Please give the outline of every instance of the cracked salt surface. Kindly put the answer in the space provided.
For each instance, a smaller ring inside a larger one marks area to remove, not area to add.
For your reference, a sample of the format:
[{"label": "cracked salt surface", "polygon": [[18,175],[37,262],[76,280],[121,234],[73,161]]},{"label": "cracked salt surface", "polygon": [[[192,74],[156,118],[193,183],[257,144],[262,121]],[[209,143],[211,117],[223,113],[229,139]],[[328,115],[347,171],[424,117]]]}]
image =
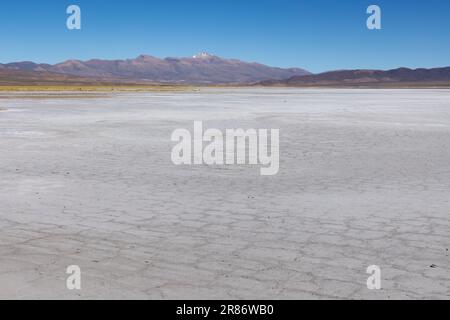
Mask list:
[{"label": "cracked salt surface", "polygon": [[[225,89],[186,93],[140,93],[114,94],[107,97],[66,99],[57,96],[46,99],[8,98],[8,112],[0,112],[0,298],[75,299],[81,298],[192,299],[248,298],[255,299],[349,298],[353,299],[450,298],[450,196],[450,90],[363,90]],[[280,128],[280,173],[273,177],[260,177],[256,167],[242,166],[220,167],[176,167],[170,162],[171,134],[177,128],[191,129],[194,120],[201,120],[209,128]],[[376,264],[382,268],[382,290],[372,292],[366,288],[366,267]],[[75,264],[82,269],[82,291],[66,290],[66,267]]]}]

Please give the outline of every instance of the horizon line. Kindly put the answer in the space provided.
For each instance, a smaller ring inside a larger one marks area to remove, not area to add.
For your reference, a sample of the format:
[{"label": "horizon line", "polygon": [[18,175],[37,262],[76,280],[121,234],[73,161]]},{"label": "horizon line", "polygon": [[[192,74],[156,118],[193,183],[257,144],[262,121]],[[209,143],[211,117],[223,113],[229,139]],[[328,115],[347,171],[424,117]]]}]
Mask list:
[{"label": "horizon line", "polygon": [[365,67],[351,68],[345,68],[329,69],[324,71],[314,72],[310,71],[307,67],[301,67],[297,66],[291,67],[282,67],[255,61],[247,61],[237,58],[232,58],[220,56],[203,51],[191,56],[171,56],[161,57],[145,53],[142,53],[133,58],[98,58],[80,59],[74,58],[62,60],[59,62],[53,63],[29,60],[25,60],[5,62],[0,62],[0,65],[5,65],[17,63],[31,63],[39,65],[41,64],[54,66],[60,64],[71,61],[87,62],[96,60],[107,61],[119,61],[134,60],[145,56],[161,60],[174,59],[202,59],[202,57],[197,58],[194,56],[199,55],[206,54],[211,57],[216,57],[221,59],[242,61],[241,62],[253,64],[259,64],[274,68],[287,69],[302,69],[310,73],[315,75],[332,72],[347,71],[388,71],[400,69],[418,70],[423,69],[429,70],[450,67],[450,62],[448,65],[434,66],[411,66],[399,65],[395,67],[387,68],[369,68]]}]

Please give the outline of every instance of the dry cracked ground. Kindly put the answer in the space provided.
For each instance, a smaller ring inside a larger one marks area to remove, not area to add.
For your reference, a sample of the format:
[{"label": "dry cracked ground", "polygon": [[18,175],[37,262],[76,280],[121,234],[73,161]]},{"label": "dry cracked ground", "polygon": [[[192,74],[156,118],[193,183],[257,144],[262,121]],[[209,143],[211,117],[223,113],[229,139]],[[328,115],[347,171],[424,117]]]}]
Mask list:
[{"label": "dry cracked ground", "polygon": [[[449,299],[450,293],[450,90],[351,90],[239,89],[203,90],[199,92],[157,93],[120,93],[105,95],[18,94],[2,93],[0,97],[0,291],[1,299],[292,299]],[[280,173],[274,177],[259,176],[259,166],[174,166],[171,161],[171,133],[178,128],[192,129],[194,120],[202,120],[206,128],[280,128]],[[83,289],[71,291],[66,288],[66,268],[70,265],[81,266]],[[381,290],[368,290],[366,268],[377,264],[381,269]]]}]

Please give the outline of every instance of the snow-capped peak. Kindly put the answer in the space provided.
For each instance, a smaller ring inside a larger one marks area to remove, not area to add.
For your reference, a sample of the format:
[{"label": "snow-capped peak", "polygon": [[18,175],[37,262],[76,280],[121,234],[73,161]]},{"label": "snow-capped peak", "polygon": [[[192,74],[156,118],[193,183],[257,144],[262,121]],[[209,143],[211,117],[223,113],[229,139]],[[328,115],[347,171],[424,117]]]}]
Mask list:
[{"label": "snow-capped peak", "polygon": [[206,52],[202,52],[193,56],[194,59],[206,58],[210,58],[214,56]]}]

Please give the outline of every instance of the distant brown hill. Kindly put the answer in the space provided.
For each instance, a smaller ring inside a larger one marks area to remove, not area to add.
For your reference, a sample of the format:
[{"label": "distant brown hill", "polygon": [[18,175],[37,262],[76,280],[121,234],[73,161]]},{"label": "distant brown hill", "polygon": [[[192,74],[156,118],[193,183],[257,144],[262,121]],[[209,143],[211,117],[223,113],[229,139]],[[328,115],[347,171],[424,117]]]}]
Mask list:
[{"label": "distant brown hill", "polygon": [[99,78],[99,80],[55,73],[44,71],[37,72],[35,71],[28,71],[12,70],[4,69],[0,67],[0,86],[13,86],[46,85],[59,85],[63,84],[72,85],[89,85],[96,84],[102,82]]},{"label": "distant brown hill", "polygon": [[307,71],[297,68],[286,69],[266,66],[258,63],[249,63],[234,59],[226,59],[205,53],[201,53],[190,58],[169,58],[161,59],[146,55],[141,55],[135,59],[119,60],[101,60],[97,59],[87,61],[71,60],[54,65],[46,64],[38,64],[31,62],[20,62],[4,64],[0,64],[0,72],[28,72],[28,76],[34,73],[36,77],[45,73],[59,74],[96,79],[114,79],[114,81],[160,82],[198,84],[226,84],[235,83],[239,84],[252,83],[272,79],[279,80],[301,75],[311,74]]},{"label": "distant brown hill", "polygon": [[446,85],[450,86],[450,67],[443,68],[423,69],[416,69],[400,68],[386,71],[376,70],[346,70],[332,71],[323,73],[300,76],[296,76],[283,80],[272,80],[260,82],[259,85],[272,86],[364,86],[390,86],[403,85],[407,86],[436,85]]}]

